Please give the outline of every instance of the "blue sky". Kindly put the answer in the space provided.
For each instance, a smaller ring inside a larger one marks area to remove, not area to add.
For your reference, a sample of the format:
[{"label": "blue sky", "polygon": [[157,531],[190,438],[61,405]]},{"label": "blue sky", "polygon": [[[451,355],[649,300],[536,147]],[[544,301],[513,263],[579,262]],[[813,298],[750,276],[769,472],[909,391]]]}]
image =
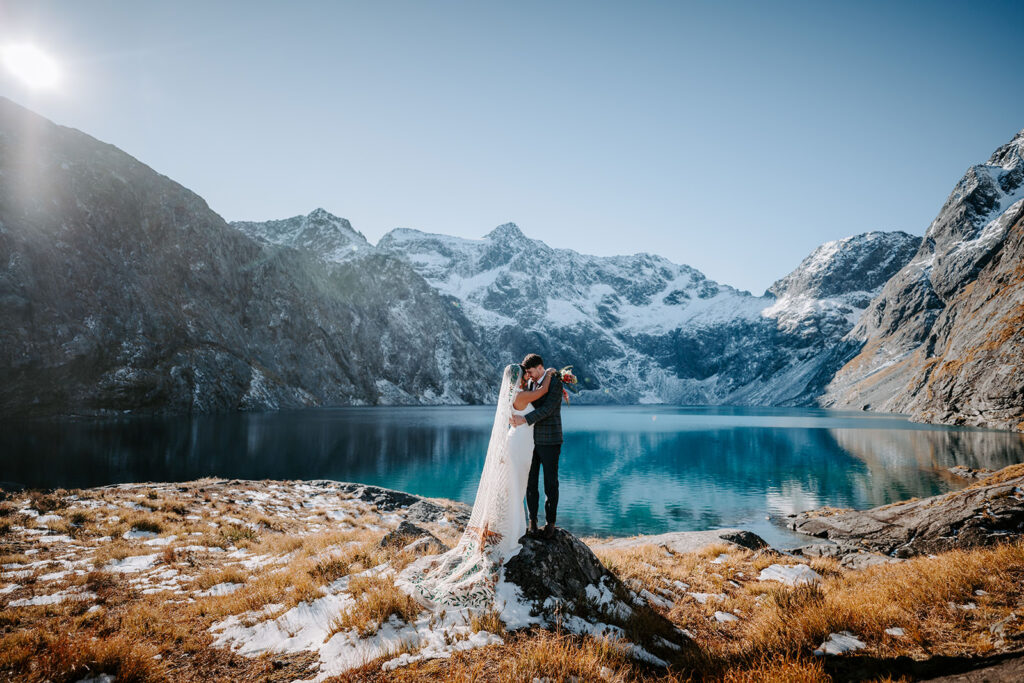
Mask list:
[{"label": "blue sky", "polygon": [[60,61],[64,79],[54,91],[32,91],[0,73],[0,93],[60,123],[110,142],[195,191],[228,220],[275,219],[323,208],[350,219],[372,242],[396,226],[477,238],[508,220],[550,245],[603,255],[648,251],[697,267],[715,280],[760,293],[822,242],[878,228],[922,234],[961,175],[1024,127],[1024,79],[1017,38],[1024,29],[1023,2],[322,2],[22,2],[0,1],[0,45],[31,40]]}]

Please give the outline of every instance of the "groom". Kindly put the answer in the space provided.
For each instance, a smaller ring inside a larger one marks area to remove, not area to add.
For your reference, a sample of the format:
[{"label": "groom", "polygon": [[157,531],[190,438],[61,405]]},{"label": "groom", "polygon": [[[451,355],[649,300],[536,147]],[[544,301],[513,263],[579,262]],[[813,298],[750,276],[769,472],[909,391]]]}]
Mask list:
[{"label": "groom", "polygon": [[[532,404],[535,409],[524,416],[512,415],[512,424],[516,426],[524,424],[534,425],[534,452],[527,483],[526,496],[529,519],[527,534],[532,537],[538,536],[538,509],[539,495],[538,486],[539,470],[543,465],[544,475],[545,512],[546,524],[541,535],[545,538],[553,538],[558,498],[558,461],[563,440],[560,413],[563,390],[560,375],[556,372],[552,376],[547,393]],[[528,388],[532,390],[540,384],[546,371],[539,355],[531,353],[526,356],[521,364],[530,383]]]}]

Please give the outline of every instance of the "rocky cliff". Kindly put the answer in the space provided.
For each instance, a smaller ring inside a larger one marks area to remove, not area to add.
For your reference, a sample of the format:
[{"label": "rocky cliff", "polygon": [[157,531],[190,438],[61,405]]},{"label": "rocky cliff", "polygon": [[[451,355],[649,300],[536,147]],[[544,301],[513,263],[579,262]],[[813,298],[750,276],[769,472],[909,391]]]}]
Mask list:
[{"label": "rocky cliff", "polygon": [[891,278],[847,338],[863,345],[859,353],[834,376],[821,402],[827,406],[843,406],[906,413],[921,421],[1024,429],[1024,334],[1024,226],[1024,129],[1009,142],[999,147],[985,163],[972,166],[958,183],[927,231],[913,259]]},{"label": "rocky cliff", "polygon": [[[492,392],[492,373],[443,298],[403,261],[377,251],[353,263],[326,263],[304,251],[256,241],[226,224],[200,197],[118,149],[73,129],[61,127],[0,97],[0,376],[0,415],[97,414],[143,411],[176,413],[245,410],[340,404],[480,402]],[[464,369],[452,376],[452,364]]]}]

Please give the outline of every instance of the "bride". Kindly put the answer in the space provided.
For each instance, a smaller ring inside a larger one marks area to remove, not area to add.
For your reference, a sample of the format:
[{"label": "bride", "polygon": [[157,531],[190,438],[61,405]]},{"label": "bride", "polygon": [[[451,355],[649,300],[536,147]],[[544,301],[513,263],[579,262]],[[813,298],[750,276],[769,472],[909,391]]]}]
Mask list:
[{"label": "bride", "polygon": [[527,532],[523,500],[534,448],[532,425],[510,426],[510,415],[526,415],[534,409],[531,403],[547,393],[554,369],[547,369],[541,386],[527,392],[524,368],[518,364],[510,364],[504,369],[491,436],[469,522],[461,538],[454,548],[440,555],[427,555],[416,560],[398,574],[394,583],[427,607],[448,606],[456,608],[489,608],[493,603],[501,566],[522,549],[519,539]]}]

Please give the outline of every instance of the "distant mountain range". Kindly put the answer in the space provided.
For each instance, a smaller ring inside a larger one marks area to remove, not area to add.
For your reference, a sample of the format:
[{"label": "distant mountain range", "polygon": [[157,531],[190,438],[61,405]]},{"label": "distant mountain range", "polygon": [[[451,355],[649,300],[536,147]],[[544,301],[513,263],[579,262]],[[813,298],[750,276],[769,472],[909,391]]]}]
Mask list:
[{"label": "distant mountain range", "polygon": [[964,177],[923,239],[901,232],[869,232],[822,245],[759,297],[710,280],[697,270],[648,253],[603,258],[550,247],[508,222],[477,241],[398,228],[373,245],[347,221],[322,210],[278,221],[226,223],[193,193],[110,145],[50,122],[0,97],[0,373],[0,414],[11,415],[208,412],[309,406],[490,402],[500,367],[535,350],[553,365],[573,365],[581,379],[579,402],[845,406],[909,412],[917,419],[1022,428],[1021,301],[1021,134]]}]

